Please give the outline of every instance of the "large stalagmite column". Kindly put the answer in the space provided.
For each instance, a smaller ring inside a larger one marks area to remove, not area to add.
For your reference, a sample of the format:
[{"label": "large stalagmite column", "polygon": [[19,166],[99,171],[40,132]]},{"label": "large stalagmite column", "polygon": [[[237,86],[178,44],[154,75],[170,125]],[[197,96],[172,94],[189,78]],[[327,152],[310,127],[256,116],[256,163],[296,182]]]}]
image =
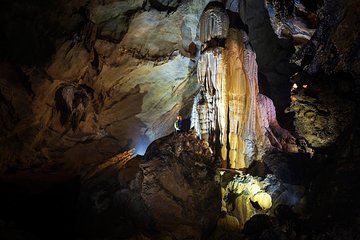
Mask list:
[{"label": "large stalagmite column", "polygon": [[[214,144],[219,143],[220,155],[224,167],[240,169],[248,167],[253,160],[259,160],[265,152],[271,145],[267,136],[271,129],[263,118],[269,117],[263,112],[270,112],[264,108],[263,101],[258,101],[259,95],[257,73],[256,55],[249,44],[247,34],[239,28],[229,28],[229,17],[221,4],[217,2],[209,4],[203,13],[200,22],[200,39],[203,43],[201,56],[198,61],[197,77],[201,87],[199,93],[195,98],[192,117],[192,124],[200,137]],[[272,101],[264,96],[259,99],[265,98]]]},{"label": "large stalagmite column", "polygon": [[255,127],[251,120],[255,120],[256,106],[252,104],[254,98],[256,98],[257,92],[255,88],[257,89],[257,84],[252,83],[253,79],[248,76],[245,68],[244,59],[245,61],[244,55],[247,51],[244,49],[243,38],[241,32],[235,29],[230,29],[225,48],[227,64],[226,78],[228,96],[229,134],[229,152],[230,168],[243,168],[247,167],[246,161],[246,157],[251,158],[253,154]]}]

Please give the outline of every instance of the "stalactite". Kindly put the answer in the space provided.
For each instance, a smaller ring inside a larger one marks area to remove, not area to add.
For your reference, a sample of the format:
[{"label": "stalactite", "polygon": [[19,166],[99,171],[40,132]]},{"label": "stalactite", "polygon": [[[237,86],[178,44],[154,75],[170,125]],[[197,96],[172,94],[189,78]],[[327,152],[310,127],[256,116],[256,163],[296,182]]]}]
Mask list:
[{"label": "stalactite", "polygon": [[225,9],[218,6],[210,8],[204,11],[200,21],[200,38],[201,42],[205,43],[213,39],[218,38],[218,39],[222,38],[226,38],[228,32],[229,22],[229,18],[226,13]]},{"label": "stalactite", "polygon": [[212,96],[202,91],[195,97],[194,102],[192,116],[192,126],[196,131],[199,135],[201,139],[209,140],[209,136],[214,132],[215,128],[216,121],[215,96]]}]

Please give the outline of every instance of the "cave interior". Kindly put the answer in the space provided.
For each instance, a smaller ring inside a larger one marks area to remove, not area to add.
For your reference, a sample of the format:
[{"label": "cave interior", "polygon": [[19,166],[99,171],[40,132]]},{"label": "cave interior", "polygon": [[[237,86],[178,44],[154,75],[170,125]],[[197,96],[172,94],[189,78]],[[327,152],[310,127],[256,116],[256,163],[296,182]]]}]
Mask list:
[{"label": "cave interior", "polygon": [[315,240],[360,240],[360,208],[358,204],[360,184],[360,3],[356,0],[78,0],[0,0],[0,240],[30,240],[67,239],[71,240],[164,239]]}]

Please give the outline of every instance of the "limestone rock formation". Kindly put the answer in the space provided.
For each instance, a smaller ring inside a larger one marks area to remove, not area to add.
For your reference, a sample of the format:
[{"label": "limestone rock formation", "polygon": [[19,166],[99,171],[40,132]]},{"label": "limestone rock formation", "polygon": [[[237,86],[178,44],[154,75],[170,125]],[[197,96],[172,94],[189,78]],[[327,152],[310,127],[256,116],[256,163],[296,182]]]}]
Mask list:
[{"label": "limestone rock formation", "polygon": [[288,110],[295,113],[295,124],[297,132],[309,142],[311,146],[318,148],[326,148],[334,145],[347,127],[353,124],[352,120],[358,107],[358,103],[357,96],[359,92],[359,83],[358,79],[359,73],[359,59],[354,55],[358,55],[359,49],[358,44],[354,44],[355,39],[359,39],[359,33],[355,31],[346,32],[345,29],[356,28],[360,25],[355,23],[358,15],[357,1],[347,1],[345,2],[333,0],[334,1],[325,1],[321,9],[319,26],[309,43],[307,44],[293,56],[293,60],[303,67],[303,71],[299,72],[292,77],[293,85],[291,100],[291,105]]},{"label": "limestone rock formation", "polygon": [[347,31],[350,29],[357,29],[359,25],[358,23],[359,13],[358,2],[353,0],[349,1],[332,0],[330,1],[324,1],[319,18],[320,20],[319,25],[310,42],[306,45],[293,57],[293,61],[301,64],[306,72],[313,75],[320,71],[324,71],[328,75],[340,72],[350,73],[356,78],[360,72],[358,52],[359,52],[359,47],[357,43],[359,38],[359,31]]},{"label": "limestone rock formation", "polygon": [[[240,171],[233,171],[225,170],[221,172],[222,197],[222,209],[223,215],[220,217],[216,234],[220,234],[225,228],[234,228],[236,225],[236,229],[232,229],[234,236],[236,236],[236,231],[238,232],[243,229],[247,222],[253,217],[257,215],[266,214],[273,217],[276,213],[276,209],[280,206],[288,206],[294,209],[302,205],[301,199],[305,196],[305,189],[303,185],[287,184],[285,183],[274,175],[268,174],[265,178],[255,177]],[[229,239],[235,239],[231,235]]]},{"label": "limestone rock formation", "polygon": [[290,63],[289,58],[294,52],[294,46],[291,39],[285,38],[278,38],[271,25],[269,15],[263,0],[252,0],[250,1],[227,1],[234,6],[234,10],[229,9],[234,12],[238,12],[240,16],[243,26],[248,35],[251,44],[257,57],[259,89],[260,93],[267,96],[273,100],[279,124],[287,129],[292,129],[293,127],[291,115],[283,113],[288,106],[290,95],[290,90],[291,86],[288,79],[300,69],[295,63]]},{"label": "limestone rock formation", "polygon": [[[338,233],[339,238],[345,235],[352,237],[357,234],[359,227],[355,220],[359,214],[358,208],[351,207],[358,201],[355,193],[359,187],[357,183],[360,170],[358,158],[359,141],[357,137],[359,126],[359,89],[360,84],[359,77],[359,59],[358,55],[359,51],[359,32],[352,29],[359,29],[359,1],[342,1],[332,0],[324,1],[319,14],[319,26],[312,38],[293,58],[304,69],[293,77],[292,104],[289,109],[295,113],[295,123],[297,130],[315,149],[315,158],[320,170],[312,183],[310,194],[315,203],[311,204],[311,211],[318,212],[318,219],[322,219],[324,226],[321,235],[325,235],[324,230],[330,238]],[[338,223],[339,219],[347,224],[345,228]],[[327,179],[326,184],[322,179]],[[331,229],[325,227],[331,225]]]},{"label": "limestone rock formation", "polygon": [[295,120],[294,122],[296,129],[300,136],[304,137],[306,140],[312,147],[321,148],[329,146],[335,143],[339,136],[350,123],[352,113],[353,115],[354,104],[352,101],[334,95],[335,89],[332,87],[325,89],[320,93],[313,89],[320,83],[312,83],[312,86],[305,85],[300,85],[297,89],[293,91],[291,105],[288,110],[295,113]]},{"label": "limestone rock formation", "polygon": [[[50,1],[45,5],[33,0],[19,3],[6,2],[1,9],[1,31],[6,32],[6,37],[2,38],[1,51],[2,56],[0,89],[1,93],[1,128],[2,133],[0,138],[1,172],[13,169],[46,168],[64,168],[76,173],[85,165],[94,162],[100,162],[122,151],[136,147],[141,154],[151,141],[167,134],[171,131],[175,115],[180,111],[185,118],[189,115],[193,96],[198,89],[195,77],[196,67],[194,60],[201,46],[199,21],[202,13],[209,1],[205,0],[187,1],[152,1],[148,3],[141,1],[106,1],[101,4],[96,1],[84,2]],[[73,104],[69,99],[66,107],[61,102],[60,93],[66,86],[74,89]],[[228,21],[223,8],[216,8],[223,13],[223,23]],[[156,5],[160,3],[168,9],[159,11]],[[16,26],[8,30],[7,22],[11,22]],[[221,29],[223,35],[227,34],[227,27]],[[29,41],[20,42],[24,35]],[[23,16],[18,18],[16,13]]]},{"label": "limestone rock formation", "polygon": [[[0,239],[213,239],[358,239],[360,226],[358,200],[360,168],[360,115],[359,0],[215,0],[178,1],[168,0],[131,1],[113,0],[47,0],[4,0],[0,5]],[[138,153],[142,153],[150,142],[171,132],[176,113],[189,118],[194,96],[195,129],[211,147],[191,133],[170,136],[153,143],[145,157],[132,157],[133,151],[118,154],[136,146]],[[244,151],[250,160],[255,155],[264,162],[254,161],[245,174],[229,168],[220,178],[222,197],[217,181],[215,156],[221,155],[221,142],[223,146],[223,155],[235,168],[251,164],[243,159]],[[291,129],[296,139],[280,126]],[[86,169],[81,184],[78,176]],[[208,235],[217,223],[215,235]],[[232,81],[237,74],[243,81]],[[287,116],[282,112],[289,105]],[[271,154],[265,151],[273,147]]]},{"label": "limestone rock formation", "polygon": [[229,24],[229,18],[225,12],[219,10],[219,4],[213,6],[209,4],[201,17],[200,26],[200,38],[203,42],[203,51],[198,62],[198,69],[197,74],[200,85],[200,91],[195,99],[192,122],[200,137],[214,143],[219,139],[221,151],[220,155],[224,166],[237,169],[248,167],[253,160],[259,160],[270,147],[269,137],[276,143],[274,147],[283,148],[281,144],[270,127],[276,129],[280,137],[291,138],[291,134],[281,128],[277,122],[274,106],[270,99],[259,94],[257,71],[256,55],[251,47],[246,33],[235,28],[231,28],[225,31]]},{"label": "limestone rock formation", "polygon": [[310,39],[314,33],[317,26],[317,20],[316,11],[307,9],[306,6],[301,3],[301,1],[286,1],[268,0],[270,1],[265,1],[266,7],[268,11],[272,26],[274,30],[278,37],[284,37],[291,38],[295,45],[300,45],[305,43],[310,40]]},{"label": "limestone rock formation", "polygon": [[240,229],[242,229],[246,221],[248,221],[252,216],[261,212],[264,210],[269,210],[272,206],[272,201],[271,196],[262,189],[261,183],[257,180],[248,175],[243,175],[241,174],[234,176],[233,180],[228,183],[224,192],[223,201],[223,211],[227,212],[233,215],[238,219],[239,223]]},{"label": "limestone rock formation", "polygon": [[[93,229],[88,235],[95,234],[99,236],[114,236],[129,227],[127,234],[134,234],[133,226],[138,228],[137,232],[149,234],[156,238],[165,237],[172,239],[201,239],[209,235],[216,225],[221,207],[221,195],[219,182],[217,182],[218,176],[216,162],[207,143],[199,140],[193,132],[174,134],[157,140],[151,144],[143,157],[136,157],[128,161],[124,169],[121,161],[111,161],[104,167],[98,167],[87,173],[83,180],[83,188],[78,202],[81,207],[79,212],[80,224],[83,229]],[[124,157],[119,157],[118,160],[124,160]]]},{"label": "limestone rock formation", "polygon": [[227,14],[225,9],[221,3],[215,1],[208,4],[204,11],[200,20],[200,41],[203,43],[209,42],[213,39],[224,39],[228,36],[229,22],[229,18]]},{"label": "limestone rock formation", "polygon": [[[286,158],[287,164],[277,163],[276,168],[272,168],[275,174],[267,174],[264,178],[252,176],[236,170],[221,169],[219,174],[216,162],[211,149],[206,141],[199,140],[195,132],[191,131],[187,133],[173,134],[159,139],[152,143],[144,156],[137,156],[131,159],[133,152],[129,151],[111,158],[103,164],[92,167],[82,176],[82,187],[78,205],[78,221],[81,232],[91,239],[95,237],[118,237],[120,233],[128,238],[143,234],[152,238],[187,239],[214,238],[228,236],[229,240],[237,236],[251,218],[260,214],[267,214],[273,218],[277,213],[276,209],[282,206],[289,206],[295,211],[302,208],[305,195],[305,182],[299,182],[297,178],[288,181],[282,174],[289,175],[288,171],[291,164],[291,157],[279,155]],[[268,158],[266,164],[277,161],[275,156]]]},{"label": "limestone rock formation", "polygon": [[211,150],[206,142],[198,140],[194,132],[171,135],[165,138],[159,139],[150,145],[144,157],[144,161],[140,163],[141,173],[137,179],[141,184],[141,196],[150,212],[151,212],[157,227],[160,231],[171,232],[178,239],[199,239],[209,233],[212,227],[215,226],[221,208],[220,186],[216,183],[215,178],[218,174],[216,168],[216,162]]},{"label": "limestone rock formation", "polygon": [[[1,38],[0,89],[0,134],[0,173],[12,169],[16,170],[34,168],[64,168],[76,174],[82,167],[91,163],[100,162],[120,152],[136,147],[141,154],[150,142],[171,132],[174,119],[179,112],[185,117],[189,116],[193,96],[198,88],[194,74],[195,65],[192,59],[197,53],[197,24],[207,1],[199,0],[183,2],[151,1],[149,9],[144,1],[79,1],[75,2],[61,1],[48,1],[45,5],[35,1],[6,2],[1,7],[1,32],[6,32],[5,38]],[[159,4],[172,9],[170,13],[157,10]],[[13,25],[10,29],[7,25],[10,21]]]}]

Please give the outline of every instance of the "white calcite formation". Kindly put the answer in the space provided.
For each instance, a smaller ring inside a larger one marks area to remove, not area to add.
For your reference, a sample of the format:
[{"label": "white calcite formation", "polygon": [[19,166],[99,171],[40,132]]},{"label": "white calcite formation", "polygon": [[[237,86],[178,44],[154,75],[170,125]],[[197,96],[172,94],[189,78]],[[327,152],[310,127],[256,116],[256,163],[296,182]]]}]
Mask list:
[{"label": "white calcite formation", "polygon": [[[239,170],[226,170],[220,171],[222,188],[221,190],[222,196],[222,205],[221,210],[226,217],[222,222],[218,222],[218,228],[227,229],[236,228],[240,230],[244,227],[245,223],[255,215],[260,214],[265,214],[273,216],[278,206],[283,205],[292,206],[295,212],[304,207],[304,187],[299,185],[292,185],[284,183],[278,178],[275,175],[269,174],[264,178],[256,177],[246,174]],[[228,219],[230,221],[223,221]]]},{"label": "white calcite formation", "polygon": [[[222,211],[227,213],[230,216],[235,216],[239,222],[240,229],[242,229],[245,223],[253,216],[257,214],[261,214],[268,213],[271,208],[273,204],[271,194],[266,191],[264,182],[267,180],[262,181],[252,176],[243,174],[242,172],[238,172],[231,181],[227,183],[226,187],[222,189]],[[222,174],[228,174],[227,172]]]},{"label": "white calcite formation", "polygon": [[[201,18],[200,33],[200,38],[203,42],[205,49],[199,59],[197,69],[197,79],[201,86],[200,91],[195,98],[192,117],[192,124],[201,138],[213,143],[219,142],[221,150],[220,155],[224,167],[237,168],[235,169],[247,168],[253,160],[260,160],[263,155],[271,146],[274,141],[274,147],[283,148],[276,136],[291,136],[287,131],[280,128],[276,120],[275,108],[271,100],[259,93],[258,84],[256,56],[249,43],[246,33],[240,30],[233,28],[226,30],[229,24],[228,19],[225,12],[221,11],[216,6],[215,11],[206,10]],[[205,42],[214,36],[218,44],[211,44],[216,47],[207,46]],[[227,33],[225,44],[222,48],[218,37],[224,37],[223,33]],[[214,18],[216,23],[216,32],[214,28]],[[272,127],[280,129],[273,132]],[[213,13],[219,13],[217,18]]]}]

